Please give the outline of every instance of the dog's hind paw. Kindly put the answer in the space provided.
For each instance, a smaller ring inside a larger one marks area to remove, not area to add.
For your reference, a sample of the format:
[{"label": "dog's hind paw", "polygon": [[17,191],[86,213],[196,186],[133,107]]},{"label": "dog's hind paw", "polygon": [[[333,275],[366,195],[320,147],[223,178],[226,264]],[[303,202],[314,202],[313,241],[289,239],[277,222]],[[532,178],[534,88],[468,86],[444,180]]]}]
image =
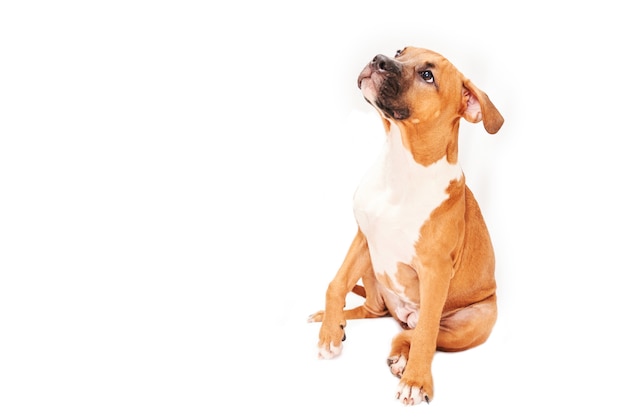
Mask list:
[{"label": "dog's hind paw", "polygon": [[403,373],[407,363],[407,359],[402,355],[397,356],[392,356],[387,359],[387,363],[390,369],[391,373],[395,376],[399,378],[401,377]]},{"label": "dog's hind paw", "polygon": [[307,320],[307,322],[311,323],[315,322],[319,322],[323,321],[324,315],[324,311],[322,310],[310,315]]}]

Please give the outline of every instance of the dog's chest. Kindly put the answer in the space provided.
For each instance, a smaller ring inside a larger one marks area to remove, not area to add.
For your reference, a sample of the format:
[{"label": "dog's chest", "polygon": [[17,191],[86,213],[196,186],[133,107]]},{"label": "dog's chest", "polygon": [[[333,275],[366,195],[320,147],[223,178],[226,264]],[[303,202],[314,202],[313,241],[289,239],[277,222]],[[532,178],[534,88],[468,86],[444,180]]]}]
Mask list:
[{"label": "dog's chest", "polygon": [[433,164],[426,166],[416,163],[411,154],[403,145],[399,132],[392,130],[389,136],[382,154],[377,162],[363,179],[354,196],[354,212],[358,225],[367,238],[372,264],[377,275],[386,273],[393,280],[400,263],[410,265],[416,256],[415,245],[420,238],[420,230],[433,211],[449,198],[448,189],[450,182],[461,178],[462,172],[458,165],[448,163],[445,157]]}]

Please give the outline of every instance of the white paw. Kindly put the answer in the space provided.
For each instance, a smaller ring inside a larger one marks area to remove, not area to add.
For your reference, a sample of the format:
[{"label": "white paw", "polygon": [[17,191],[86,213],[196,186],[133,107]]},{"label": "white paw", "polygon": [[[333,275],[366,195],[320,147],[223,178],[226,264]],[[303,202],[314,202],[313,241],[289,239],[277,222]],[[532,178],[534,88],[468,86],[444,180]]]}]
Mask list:
[{"label": "white paw", "polygon": [[431,402],[429,398],[420,388],[411,386],[401,382],[397,387],[396,398],[406,405],[416,405],[424,401],[427,403]]},{"label": "white paw", "polygon": [[321,359],[329,359],[333,358],[337,356],[341,353],[343,344],[341,343],[340,342],[338,346],[336,346],[332,343],[331,343],[327,346],[321,346],[319,349],[318,354],[318,358]]},{"label": "white paw", "polygon": [[393,356],[387,359],[387,363],[390,368],[391,373],[399,378],[401,377],[403,373],[406,366],[407,360],[404,356],[400,355],[401,356]]}]

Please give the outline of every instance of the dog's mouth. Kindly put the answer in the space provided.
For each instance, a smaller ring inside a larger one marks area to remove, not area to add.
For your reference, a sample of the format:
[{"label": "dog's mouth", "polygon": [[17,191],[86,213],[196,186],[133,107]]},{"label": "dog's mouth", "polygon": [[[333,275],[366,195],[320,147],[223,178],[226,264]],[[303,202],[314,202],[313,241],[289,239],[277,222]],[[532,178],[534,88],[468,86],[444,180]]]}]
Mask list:
[{"label": "dog's mouth", "polygon": [[369,80],[371,76],[372,72],[370,65],[367,65],[361,72],[358,77],[357,82],[358,88],[362,90],[362,84],[364,80]]},{"label": "dog's mouth", "polygon": [[362,90],[365,88],[364,83],[371,82],[369,81],[373,82],[371,78],[373,72],[370,65],[367,65],[361,72],[358,77],[357,82],[358,88]]},{"label": "dog's mouth", "polygon": [[394,61],[382,55],[377,55],[360,73],[357,80],[357,85],[362,92],[366,101],[377,108],[388,118],[399,120],[407,119],[411,113],[402,98],[401,71],[401,67]]}]

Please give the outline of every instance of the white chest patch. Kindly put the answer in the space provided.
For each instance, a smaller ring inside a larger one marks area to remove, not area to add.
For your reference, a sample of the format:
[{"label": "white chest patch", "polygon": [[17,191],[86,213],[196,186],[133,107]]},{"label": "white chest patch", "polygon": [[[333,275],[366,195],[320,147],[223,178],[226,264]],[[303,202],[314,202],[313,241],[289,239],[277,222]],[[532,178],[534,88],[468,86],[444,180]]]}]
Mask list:
[{"label": "white chest patch", "polygon": [[393,124],[381,156],[362,181],[354,196],[354,214],[361,230],[366,236],[375,273],[386,273],[392,279],[396,276],[398,263],[410,264],[415,256],[415,244],[419,240],[421,227],[428,219],[433,210],[449,198],[447,191],[451,181],[460,179],[463,174],[459,165],[448,163],[445,157],[433,164],[424,166],[417,163],[410,152],[403,145],[399,130]]}]

